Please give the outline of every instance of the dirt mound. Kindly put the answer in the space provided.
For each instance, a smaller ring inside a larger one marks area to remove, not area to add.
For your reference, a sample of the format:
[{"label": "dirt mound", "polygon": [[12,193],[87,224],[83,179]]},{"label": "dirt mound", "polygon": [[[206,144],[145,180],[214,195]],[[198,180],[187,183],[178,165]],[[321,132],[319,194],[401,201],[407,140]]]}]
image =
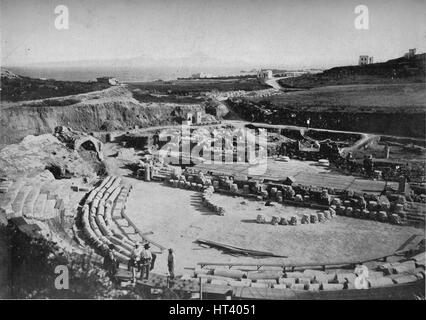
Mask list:
[{"label": "dirt mound", "polygon": [[124,128],[121,122],[117,120],[107,120],[101,125],[100,129],[103,131],[112,131],[123,130]]},{"label": "dirt mound", "polygon": [[154,103],[142,103],[134,99],[131,92],[123,86],[111,88],[101,91],[65,97],[16,103],[3,103],[0,112],[0,146],[18,142],[27,135],[36,135],[53,132],[55,127],[63,125],[79,131],[89,132],[107,130],[111,128],[117,129],[132,128],[136,126],[145,127],[162,125],[177,124],[184,120],[188,112],[204,111],[205,107],[200,104]]}]

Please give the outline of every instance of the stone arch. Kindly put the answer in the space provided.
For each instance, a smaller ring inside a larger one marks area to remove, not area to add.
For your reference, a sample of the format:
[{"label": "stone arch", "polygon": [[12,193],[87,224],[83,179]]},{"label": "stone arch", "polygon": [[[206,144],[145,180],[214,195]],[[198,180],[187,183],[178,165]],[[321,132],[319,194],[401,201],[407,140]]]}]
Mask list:
[{"label": "stone arch", "polygon": [[74,149],[78,151],[81,148],[88,150],[92,150],[96,152],[98,156],[98,157],[101,161],[103,159],[102,154],[102,149],[103,145],[102,142],[95,138],[91,136],[85,136],[74,141]]}]

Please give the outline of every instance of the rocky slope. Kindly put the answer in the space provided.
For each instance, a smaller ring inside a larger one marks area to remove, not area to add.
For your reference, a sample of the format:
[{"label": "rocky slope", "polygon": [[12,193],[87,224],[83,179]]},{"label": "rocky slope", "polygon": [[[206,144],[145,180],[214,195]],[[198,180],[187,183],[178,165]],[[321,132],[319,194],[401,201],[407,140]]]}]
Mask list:
[{"label": "rocky slope", "polygon": [[52,168],[62,168],[72,176],[83,176],[92,179],[96,174],[95,169],[93,165],[94,161],[90,162],[86,161],[78,151],[69,148],[52,134],[44,134],[37,136],[29,135],[22,140],[19,144],[15,144],[9,145],[0,150],[0,177],[26,175],[30,175],[37,174],[47,169],[52,170]]},{"label": "rocky slope", "polygon": [[360,108],[355,108],[334,107],[322,108],[314,106],[307,107],[306,105],[275,105],[267,101],[266,103],[250,101],[246,99],[230,99],[227,102],[231,109],[242,118],[248,121],[257,122],[264,122],[270,124],[306,126],[308,118],[311,127],[316,128],[347,131],[371,133],[398,136],[420,138],[424,139],[426,130],[425,117],[425,110],[421,108],[411,108],[396,110],[392,108],[377,108],[373,111]]},{"label": "rocky slope", "polygon": [[199,104],[153,103],[145,103],[137,101],[125,86],[116,86],[105,90],[63,97],[19,102],[2,102],[0,113],[0,147],[9,144],[18,142],[27,135],[36,135],[53,132],[55,126],[64,125],[74,129],[87,132],[104,130],[121,129],[137,126],[150,126],[180,123],[189,111],[204,110],[204,106]]},{"label": "rocky slope", "polygon": [[94,81],[89,82],[73,81],[60,81],[53,79],[47,79],[33,78],[17,75],[10,71],[2,68],[1,71],[1,86],[0,97],[2,101],[19,101],[41,99],[71,95],[106,89],[111,85]]}]

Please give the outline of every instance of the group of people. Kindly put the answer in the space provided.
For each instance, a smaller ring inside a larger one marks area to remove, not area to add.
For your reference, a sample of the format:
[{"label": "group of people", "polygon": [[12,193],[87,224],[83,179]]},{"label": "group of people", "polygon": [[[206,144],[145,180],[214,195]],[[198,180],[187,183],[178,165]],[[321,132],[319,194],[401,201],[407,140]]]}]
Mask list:
[{"label": "group of people", "polygon": [[[130,259],[128,263],[128,270],[132,272],[132,282],[135,283],[136,282],[137,272],[140,272],[140,279],[144,279],[148,280],[150,271],[153,270],[156,258],[156,254],[151,252],[149,243],[145,243],[143,247],[139,244],[141,243],[136,243],[131,255]],[[117,260],[114,254],[114,246],[110,244],[108,252],[104,259],[104,267],[108,272],[109,276],[114,276],[116,273],[119,265]],[[174,274],[175,258],[173,250],[171,248],[167,251],[169,252],[167,262],[170,279],[174,279]]]},{"label": "group of people", "polygon": [[150,246],[147,242],[142,249],[139,243],[136,243],[134,248],[131,254],[131,257],[128,263],[128,270],[132,270],[132,278],[134,283],[136,280],[136,272],[140,272],[140,279],[148,279],[150,270],[154,268],[155,259],[155,255],[150,250]]}]

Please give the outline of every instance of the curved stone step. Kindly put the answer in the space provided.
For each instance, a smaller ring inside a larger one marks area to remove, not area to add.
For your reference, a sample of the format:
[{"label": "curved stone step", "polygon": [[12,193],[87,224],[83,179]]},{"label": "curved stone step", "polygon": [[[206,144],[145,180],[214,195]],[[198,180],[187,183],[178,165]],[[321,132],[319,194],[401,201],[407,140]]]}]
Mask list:
[{"label": "curved stone step", "polygon": [[113,244],[117,258],[123,263],[127,263],[129,259],[130,255],[130,251],[128,250],[129,246],[126,246],[124,242],[119,240],[114,237],[106,237],[99,233],[99,230],[95,230],[91,228],[93,223],[96,219],[91,219],[90,223],[88,215],[89,213],[89,209],[87,205],[87,207],[83,209],[83,229],[86,236],[95,247],[105,253],[106,247],[107,249],[109,245]]},{"label": "curved stone step", "polygon": [[14,217],[18,217],[22,216],[22,213],[25,199],[32,189],[33,188],[29,185],[24,185],[19,191],[16,196],[12,204],[12,209],[14,212]]},{"label": "curved stone step", "polygon": [[33,210],[33,217],[36,219],[43,219],[43,214],[44,212],[47,199],[47,193],[39,193],[39,194],[35,202]]},{"label": "curved stone step", "polygon": [[33,218],[33,211],[35,203],[40,192],[40,187],[38,186],[33,186],[31,191],[30,191],[25,199],[24,204],[23,210],[22,212],[25,217]]},{"label": "curved stone step", "polygon": [[55,208],[57,199],[47,199],[45,206],[44,213],[43,211],[42,219],[51,219],[57,216],[57,212]]},{"label": "curved stone step", "polygon": [[57,186],[54,182],[55,181],[47,181],[41,186],[40,191],[40,193],[53,194],[54,194],[55,190],[56,190]]},{"label": "curved stone step", "polygon": [[[106,254],[109,245],[114,245],[115,250],[117,257],[120,261],[126,263],[129,259],[132,248],[133,250],[134,242],[128,238],[126,234],[122,229],[128,227],[127,221],[123,220],[121,212],[125,207],[125,202],[131,187],[123,187],[121,184],[121,178],[116,176],[109,176],[102,180],[100,184],[89,192],[84,205],[81,218],[83,227],[83,232],[90,242],[92,247],[94,247],[104,254]],[[122,219],[121,221],[115,221],[116,218]]]},{"label": "curved stone step", "polygon": [[13,182],[11,186],[6,194],[1,194],[0,197],[0,207],[6,207],[12,204],[16,197],[18,193],[25,183],[24,179],[19,178]]},{"label": "curved stone step", "polygon": [[6,194],[9,190],[12,185],[13,185],[13,181],[7,180],[5,180],[0,182],[0,193]]},{"label": "curved stone step", "polygon": [[115,203],[113,207],[113,217],[116,219],[120,219],[122,216],[122,211],[125,207],[125,205],[130,189],[127,187],[123,187],[120,192],[118,196],[119,197],[116,197]]}]

